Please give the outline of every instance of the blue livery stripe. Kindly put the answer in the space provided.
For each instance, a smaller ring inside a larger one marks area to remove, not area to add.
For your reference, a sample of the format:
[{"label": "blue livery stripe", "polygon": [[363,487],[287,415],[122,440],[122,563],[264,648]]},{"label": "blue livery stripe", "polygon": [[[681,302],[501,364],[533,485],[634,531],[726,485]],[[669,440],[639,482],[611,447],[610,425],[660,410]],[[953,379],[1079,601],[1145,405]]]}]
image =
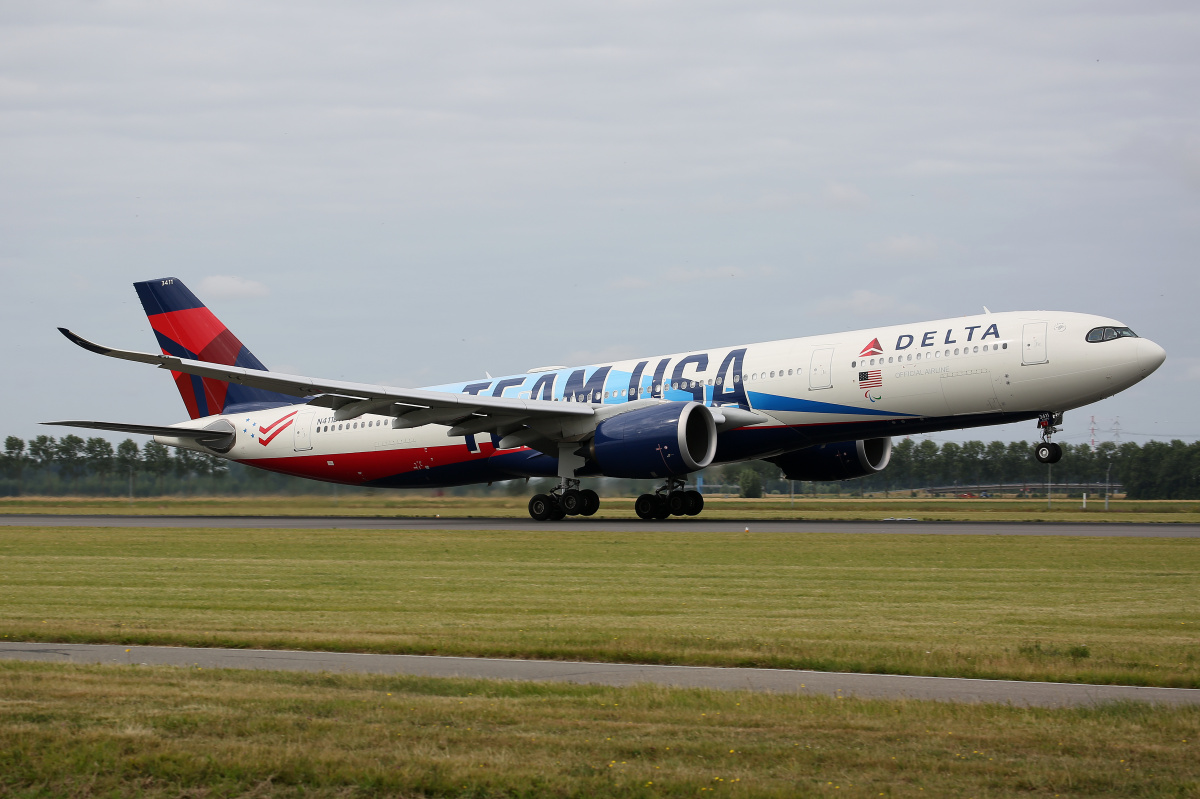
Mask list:
[{"label": "blue livery stripe", "polygon": [[914,414],[902,413],[800,399],[791,397],[753,392],[748,392],[752,408],[768,412],[774,411],[799,413],[856,415],[894,417],[910,417]]}]

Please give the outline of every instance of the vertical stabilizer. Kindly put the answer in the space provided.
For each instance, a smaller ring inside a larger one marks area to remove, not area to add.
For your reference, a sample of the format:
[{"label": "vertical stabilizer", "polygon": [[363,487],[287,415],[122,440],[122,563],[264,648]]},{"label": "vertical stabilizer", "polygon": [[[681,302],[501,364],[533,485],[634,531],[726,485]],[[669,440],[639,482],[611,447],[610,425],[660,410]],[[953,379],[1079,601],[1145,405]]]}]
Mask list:
[{"label": "vertical stabilizer", "polygon": [[[215,315],[178,278],[163,278],[133,284],[164,354],[195,360],[266,371],[265,367]],[[296,403],[296,397],[176,372],[171,373],[192,419],[226,412],[235,406],[266,406]]]}]

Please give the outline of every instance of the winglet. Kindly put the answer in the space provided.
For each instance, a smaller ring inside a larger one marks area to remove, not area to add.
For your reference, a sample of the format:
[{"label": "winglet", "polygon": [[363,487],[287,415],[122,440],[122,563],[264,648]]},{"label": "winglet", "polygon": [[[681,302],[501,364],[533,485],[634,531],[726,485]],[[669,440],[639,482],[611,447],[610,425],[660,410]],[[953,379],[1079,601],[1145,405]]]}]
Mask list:
[{"label": "winglet", "polygon": [[67,328],[59,327],[58,329],[68,340],[77,345],[92,352],[104,355],[110,354],[111,350],[89,341],[75,334]]}]

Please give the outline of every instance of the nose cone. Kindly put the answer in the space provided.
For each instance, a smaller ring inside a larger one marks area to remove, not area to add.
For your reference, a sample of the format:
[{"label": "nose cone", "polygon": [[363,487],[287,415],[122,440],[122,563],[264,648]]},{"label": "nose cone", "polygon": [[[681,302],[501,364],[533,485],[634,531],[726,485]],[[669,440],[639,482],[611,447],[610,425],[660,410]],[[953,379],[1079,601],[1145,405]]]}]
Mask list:
[{"label": "nose cone", "polygon": [[1149,374],[1154,371],[1165,362],[1166,352],[1162,347],[1147,339],[1139,339],[1137,353],[1138,364],[1144,374]]}]

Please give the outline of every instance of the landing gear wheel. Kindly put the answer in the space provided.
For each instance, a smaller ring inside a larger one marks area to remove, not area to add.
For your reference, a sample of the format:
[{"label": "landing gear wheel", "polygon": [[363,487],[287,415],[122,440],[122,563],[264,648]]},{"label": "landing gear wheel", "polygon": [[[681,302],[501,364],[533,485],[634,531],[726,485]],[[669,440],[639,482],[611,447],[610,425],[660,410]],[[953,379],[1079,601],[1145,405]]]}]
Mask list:
[{"label": "landing gear wheel", "polygon": [[553,504],[553,510],[549,518],[550,521],[559,521],[565,518],[566,514],[559,502],[555,501]]},{"label": "landing gear wheel", "polygon": [[531,517],[537,521],[545,521],[551,518],[557,505],[550,497],[544,494],[536,494],[530,500],[528,504],[528,511]]},{"label": "landing gear wheel", "polygon": [[703,495],[698,491],[690,490],[685,493],[685,515],[692,516],[698,515],[703,510],[704,502]]},{"label": "landing gear wheel", "polygon": [[670,506],[668,497],[661,494],[657,494],[653,496],[653,511],[652,518],[659,520],[667,519],[671,514]]},{"label": "landing gear wheel", "polygon": [[1059,462],[1062,457],[1062,449],[1058,444],[1050,442],[1044,442],[1035,446],[1035,457],[1040,463],[1049,464],[1053,464]]},{"label": "landing gear wheel", "polygon": [[672,491],[667,496],[667,504],[671,515],[681,516],[686,514],[687,502],[686,492],[680,491]]},{"label": "landing gear wheel", "polygon": [[586,506],[586,501],[582,492],[576,489],[569,489],[563,493],[559,501],[560,506],[566,515],[577,515],[581,514]]},{"label": "landing gear wheel", "polygon": [[580,492],[584,500],[584,505],[580,515],[587,516],[592,516],[597,512],[600,506],[600,499],[597,493],[593,490],[589,489],[585,489]]},{"label": "landing gear wheel", "polygon": [[641,494],[635,502],[634,507],[636,515],[643,520],[649,520],[655,518],[655,495],[649,494]]}]

